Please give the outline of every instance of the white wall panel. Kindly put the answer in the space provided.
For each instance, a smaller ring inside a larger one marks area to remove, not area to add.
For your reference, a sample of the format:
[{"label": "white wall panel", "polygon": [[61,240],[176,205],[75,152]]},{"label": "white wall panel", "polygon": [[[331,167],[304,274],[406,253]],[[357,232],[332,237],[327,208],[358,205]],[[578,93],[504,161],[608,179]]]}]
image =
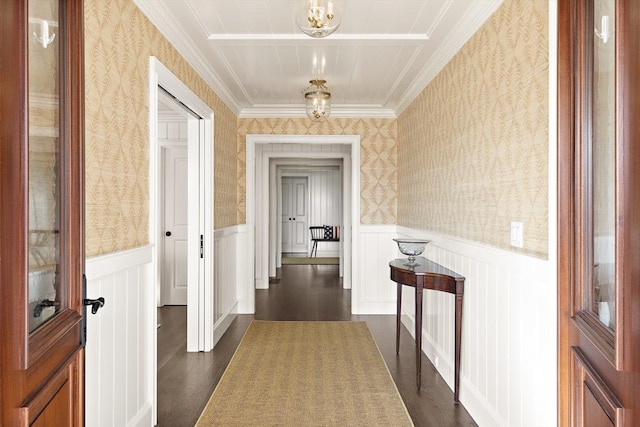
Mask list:
[{"label": "white wall panel", "polygon": [[[214,296],[214,346],[235,318],[238,311],[238,263],[242,263],[243,259],[237,257],[239,241],[241,235],[237,226],[233,226],[215,231],[214,236]],[[241,237],[244,238],[244,232]]]},{"label": "white wall panel", "polygon": [[[87,314],[86,379],[86,425],[91,427],[152,426],[154,398],[153,394],[155,373],[155,315],[149,303],[152,297],[151,262],[151,246],[113,254],[87,260],[87,297],[92,298],[105,297],[105,305],[96,315]],[[243,262],[246,258],[246,226],[235,226],[215,231],[214,304],[214,343],[218,341],[238,311],[238,291],[246,281]]]},{"label": "white wall panel", "polygon": [[238,302],[238,313],[247,314],[254,313],[254,305],[255,295],[253,289],[247,286],[247,283],[250,283],[248,272],[247,264],[254,258],[253,254],[248,253],[248,240],[254,238],[253,229],[249,230],[245,224],[235,226],[235,262],[234,264],[236,272],[236,283],[235,281],[236,290],[235,294]]},{"label": "white wall panel", "polygon": [[186,111],[185,115],[181,117],[176,115],[175,113],[159,114],[158,119],[157,137],[158,141],[181,142],[187,142],[187,126]]},{"label": "white wall panel", "polygon": [[396,235],[396,227],[392,225],[360,225],[360,235],[353,237],[359,239],[360,252],[354,268],[358,268],[360,285],[352,289],[352,300],[353,314],[396,314],[396,284],[390,280],[389,262],[397,257],[396,243],[392,240]]},{"label": "white wall panel", "polygon": [[105,298],[105,305],[94,316],[88,309],[87,320],[86,369],[86,426],[151,426],[153,402],[154,354],[154,339],[155,327],[151,310],[151,247],[141,248],[89,259],[86,264],[87,288],[87,297],[95,299],[101,296]]},{"label": "white wall panel", "polygon": [[[547,261],[422,231],[398,227],[398,234],[404,237],[433,239],[425,251],[424,256],[466,277],[463,312],[461,385],[460,400],[479,426],[556,426],[557,397],[556,392],[556,305],[555,280]],[[454,295],[433,291],[425,291],[423,313],[423,349],[451,388],[453,383]],[[414,334],[414,293],[412,288],[406,286],[403,292],[403,323]]]}]

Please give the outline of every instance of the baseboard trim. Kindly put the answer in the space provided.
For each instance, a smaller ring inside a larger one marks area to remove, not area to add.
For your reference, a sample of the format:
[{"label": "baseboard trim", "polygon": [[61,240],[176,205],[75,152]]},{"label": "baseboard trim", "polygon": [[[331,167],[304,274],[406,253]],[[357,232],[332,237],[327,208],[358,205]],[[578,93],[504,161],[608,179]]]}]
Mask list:
[{"label": "baseboard trim", "polygon": [[214,326],[214,337],[213,348],[224,334],[230,325],[237,316],[238,310],[238,302],[226,313],[221,316]]},{"label": "baseboard trim", "polygon": [[132,420],[127,423],[127,427],[148,427],[153,426],[152,417],[152,407],[150,403],[147,403],[136,415]]}]

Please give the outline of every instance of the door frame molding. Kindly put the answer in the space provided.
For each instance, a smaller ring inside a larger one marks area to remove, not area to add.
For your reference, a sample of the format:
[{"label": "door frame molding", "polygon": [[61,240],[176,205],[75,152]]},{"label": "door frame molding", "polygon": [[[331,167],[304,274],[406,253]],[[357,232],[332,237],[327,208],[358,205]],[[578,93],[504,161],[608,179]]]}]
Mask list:
[{"label": "door frame molding", "polygon": [[[157,218],[159,227],[165,226],[166,232],[166,189],[165,185],[166,163],[165,164],[167,150],[177,148],[188,150],[189,140],[190,136],[187,131],[187,137],[181,140],[179,137],[175,139],[156,139],[159,151],[157,159],[159,168],[157,176],[161,178],[158,182],[158,203],[159,209]],[[161,102],[173,110],[171,113],[163,112],[158,112],[158,127],[160,122],[165,123],[184,123],[188,128],[189,114],[175,99],[162,91],[158,91],[158,102]],[[167,293],[166,282],[162,280],[166,272],[164,268],[160,268],[161,276],[158,281],[158,292],[156,296],[158,307],[164,306],[167,301],[166,297]],[[157,261],[161,264],[165,264],[166,250],[165,240],[160,236],[158,251],[159,256]]]},{"label": "door frame molding", "polygon": [[[200,120],[189,121],[188,127],[196,126],[202,142],[195,148],[192,143],[188,145],[190,169],[195,169],[189,181],[195,178],[199,181],[199,209],[190,209],[189,220],[189,242],[195,243],[189,245],[189,270],[198,270],[199,282],[198,286],[189,286],[187,308],[187,351],[210,351],[213,347],[213,320],[214,298],[213,293],[214,233],[214,203],[213,194],[214,156],[213,143],[214,111],[194,93],[158,59],[152,56],[149,59],[149,242],[152,247],[152,297],[149,301],[151,316],[149,336],[152,338],[153,388],[154,401],[153,418],[157,422],[157,315],[156,311],[160,272],[159,260],[162,238],[161,208],[158,193],[160,189],[160,172],[159,163],[161,152],[157,139],[157,122],[158,86],[161,86],[186,106],[200,116]],[[199,259],[199,235],[204,235],[204,257]],[[197,158],[198,168],[191,168],[191,158]]]},{"label": "door frame molding", "polygon": [[[299,169],[303,176],[309,177],[309,187],[311,184],[311,173],[302,173],[302,171],[319,171],[335,169],[339,171],[341,179],[340,188],[342,192],[342,203],[344,206],[344,190],[346,185],[350,185],[350,177],[345,177],[342,159],[314,159],[302,158],[284,159],[279,158],[270,160],[270,174],[269,179],[273,182],[272,176],[275,176],[275,184],[277,189],[281,189],[282,179],[286,176],[294,176],[294,171]],[[274,229],[275,239],[269,238],[270,251],[269,258],[269,274],[272,278],[276,273],[276,269],[281,268],[282,262],[281,237],[282,234],[281,223],[274,218],[270,218],[270,232]],[[270,194],[270,209],[274,211],[277,209],[277,217],[281,217],[281,202],[282,196],[280,191],[275,195]],[[339,277],[343,277],[344,259],[343,247],[344,241],[342,238],[339,243]],[[311,193],[309,188],[309,210],[312,212]],[[345,216],[351,214],[346,212],[343,205],[343,221]],[[310,240],[308,240],[307,254],[311,250]],[[309,214],[309,225],[314,221]],[[286,174],[281,170],[289,170]]]},{"label": "door frame molding", "polygon": [[[269,215],[267,211],[257,214],[256,197],[256,144],[298,144],[301,148],[291,151],[265,152],[263,158],[262,179],[266,173],[268,178],[260,180],[268,207],[268,189],[269,156],[283,158],[303,158],[328,159],[343,158],[345,179],[343,196],[344,200],[343,210],[350,208],[350,214],[344,218],[344,287],[353,286],[353,291],[357,293],[358,283],[358,268],[352,268],[352,264],[358,260],[359,247],[358,242],[360,223],[360,135],[300,135],[246,134],[246,213],[247,235],[247,251],[261,261],[261,274],[268,278],[268,238],[264,240],[259,248],[255,241],[257,220],[264,229],[268,230]],[[249,312],[255,312],[255,290],[258,284],[256,278],[256,265],[250,262],[247,269],[247,307]],[[303,151],[303,147],[314,144],[318,145],[337,144],[345,144],[350,146],[352,152],[315,152]],[[351,177],[351,185],[347,188],[346,177]],[[355,302],[352,297],[352,312]]]}]

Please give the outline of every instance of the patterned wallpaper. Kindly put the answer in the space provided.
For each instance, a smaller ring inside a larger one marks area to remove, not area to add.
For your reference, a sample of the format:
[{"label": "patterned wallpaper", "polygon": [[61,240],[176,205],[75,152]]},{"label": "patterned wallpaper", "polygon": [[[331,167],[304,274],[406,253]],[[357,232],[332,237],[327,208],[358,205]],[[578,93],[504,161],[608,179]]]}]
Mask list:
[{"label": "patterned wallpaper", "polygon": [[396,169],[397,153],[397,127],[395,120],[383,119],[356,119],[344,118],[328,119],[325,123],[316,124],[305,118],[256,118],[252,119],[239,119],[237,136],[238,156],[237,178],[238,188],[238,223],[246,223],[246,134],[333,135],[361,135],[361,224],[396,224],[397,188],[397,173]]},{"label": "patterned wallpaper", "polygon": [[512,250],[509,244],[509,221],[518,220],[524,222],[524,252],[543,257],[547,255],[548,88],[547,13],[548,3],[544,0],[508,0],[397,120],[381,119],[331,119],[320,125],[305,119],[238,119],[130,0],[85,0],[86,122],[86,201],[87,257],[143,246],[148,243],[148,56],[155,55],[215,111],[215,229],[246,222],[245,159],[245,134],[359,134],[361,138],[361,220],[363,224],[397,224],[436,231]]},{"label": "patterned wallpaper", "polygon": [[409,227],[435,231],[510,250],[510,221],[522,221],[524,228],[524,247],[521,252],[544,258],[548,255],[548,50],[548,0],[506,0],[503,4],[398,119],[398,224]]},{"label": "patterned wallpaper", "polygon": [[214,110],[215,122],[214,136],[215,182],[215,229],[236,224],[236,175],[236,140],[237,118],[140,11],[131,0],[85,0],[85,77],[86,103],[85,107],[86,145],[86,253],[88,257],[139,247],[149,242],[148,219],[149,215],[148,136],[148,68],[149,56],[155,56],[175,74],[195,93]]}]

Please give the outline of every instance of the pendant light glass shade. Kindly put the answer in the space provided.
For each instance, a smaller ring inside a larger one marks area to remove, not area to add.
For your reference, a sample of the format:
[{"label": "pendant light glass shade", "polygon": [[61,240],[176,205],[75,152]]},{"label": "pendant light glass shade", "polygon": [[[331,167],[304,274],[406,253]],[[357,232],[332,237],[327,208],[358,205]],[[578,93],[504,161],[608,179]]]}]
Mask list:
[{"label": "pendant light glass shade", "polygon": [[321,38],[326,37],[336,31],[340,24],[340,17],[335,13],[333,0],[309,0],[308,6],[301,11],[296,18],[297,24],[301,31],[310,36],[316,38]]},{"label": "pendant light glass shade", "polygon": [[307,115],[313,122],[320,122],[325,120],[329,117],[331,109],[331,95],[325,85],[327,80],[310,80],[311,86],[305,90],[305,106]]}]

